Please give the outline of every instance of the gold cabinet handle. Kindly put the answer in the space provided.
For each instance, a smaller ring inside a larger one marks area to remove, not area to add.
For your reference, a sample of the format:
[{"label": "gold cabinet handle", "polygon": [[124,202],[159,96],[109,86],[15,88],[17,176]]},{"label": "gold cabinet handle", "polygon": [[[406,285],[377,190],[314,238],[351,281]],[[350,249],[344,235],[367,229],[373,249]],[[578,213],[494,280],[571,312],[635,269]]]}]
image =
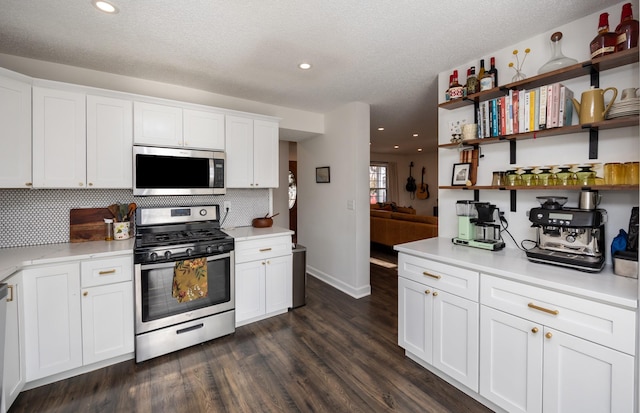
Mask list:
[{"label": "gold cabinet handle", "polygon": [[551,339],[552,338],[552,334],[551,332],[547,332],[545,335],[545,336],[547,339]]},{"label": "gold cabinet handle", "polygon": [[115,273],[117,271],[114,269],[109,270],[99,271],[99,275],[106,275]]},{"label": "gold cabinet handle", "polygon": [[553,310],[538,306],[533,303],[528,303],[528,307],[536,310],[548,313],[549,314],[556,315],[560,314],[558,310]]},{"label": "gold cabinet handle", "polygon": [[30,187],[31,186],[33,185],[32,182],[26,182],[25,185]]},{"label": "gold cabinet handle", "polygon": [[426,276],[436,279],[440,279],[441,277],[440,275],[432,274],[428,272],[424,271],[423,274],[425,276]]},{"label": "gold cabinet handle", "polygon": [[429,295],[431,292],[430,290],[425,290],[425,294]]},{"label": "gold cabinet handle", "polygon": [[533,327],[531,330],[534,334],[538,332],[540,330],[536,327]]},{"label": "gold cabinet handle", "polygon": [[438,292],[436,291],[434,291],[433,294],[433,296],[438,296]]},{"label": "gold cabinet handle", "polygon": [[84,293],[83,291],[83,296],[86,296],[84,297],[88,296],[88,292],[86,290]]},{"label": "gold cabinet handle", "polygon": [[262,261],[264,262],[261,262],[262,265],[266,265],[266,262]]},{"label": "gold cabinet handle", "polygon": [[8,289],[9,293],[7,298],[6,301],[8,302],[12,302],[14,299],[14,286],[12,285],[8,285]]},{"label": "gold cabinet handle", "polygon": [[267,252],[272,250],[272,248],[262,248],[264,249],[259,249],[259,252]]},{"label": "gold cabinet handle", "polygon": [[270,261],[268,259],[266,263],[268,264],[266,265],[270,265]]}]

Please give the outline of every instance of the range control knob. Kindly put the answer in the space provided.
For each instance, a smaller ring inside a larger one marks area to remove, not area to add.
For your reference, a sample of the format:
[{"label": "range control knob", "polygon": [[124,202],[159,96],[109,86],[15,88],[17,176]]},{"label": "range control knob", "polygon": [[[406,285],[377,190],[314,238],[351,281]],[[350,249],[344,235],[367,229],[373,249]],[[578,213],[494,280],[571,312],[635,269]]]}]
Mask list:
[{"label": "range control knob", "polygon": [[206,248],[206,252],[207,254],[211,254],[214,250],[215,249],[211,246],[207,246]]},{"label": "range control knob", "polygon": [[570,234],[566,236],[566,241],[570,243],[574,243],[576,240],[576,238],[574,234]]},{"label": "range control knob", "polygon": [[151,252],[148,256],[149,261],[156,261],[157,257],[157,253],[153,252]]},{"label": "range control knob", "polygon": [[224,252],[225,249],[223,244],[219,244],[221,245],[218,245],[217,250],[221,252]]},{"label": "range control knob", "polygon": [[191,248],[187,248],[186,252],[185,250],[187,256],[191,256],[193,253],[193,249]]},{"label": "range control knob", "polygon": [[167,259],[170,259],[172,255],[171,251],[167,251],[164,253],[164,257]]}]

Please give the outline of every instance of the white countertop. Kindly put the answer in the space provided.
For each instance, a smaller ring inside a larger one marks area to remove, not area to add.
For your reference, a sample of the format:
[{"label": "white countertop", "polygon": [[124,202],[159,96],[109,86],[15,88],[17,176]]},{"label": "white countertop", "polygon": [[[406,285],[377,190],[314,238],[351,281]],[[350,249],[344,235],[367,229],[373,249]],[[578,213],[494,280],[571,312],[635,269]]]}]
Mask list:
[{"label": "white countertop", "polygon": [[78,260],[123,255],[131,255],[133,252],[134,238],[126,240],[112,241],[95,241],[76,243],[63,243],[24,247],[6,248],[0,249],[0,280],[3,280],[10,275],[26,266],[33,265],[59,263],[68,261],[69,259]]},{"label": "white countertop", "polygon": [[291,230],[280,227],[259,228],[255,228],[251,226],[242,227],[222,228],[223,232],[233,237],[235,241],[246,241],[246,240],[272,237],[282,235],[292,235],[295,233]]},{"label": "white countertop", "polygon": [[589,273],[546,264],[535,263],[528,260],[524,251],[513,249],[504,249],[496,252],[458,245],[454,245],[450,238],[432,238],[393,246],[397,251],[425,258],[431,260],[467,268],[476,271],[569,293],[608,303],[631,308],[638,308],[638,280],[631,278],[615,275],[610,266],[605,267],[600,273]]}]

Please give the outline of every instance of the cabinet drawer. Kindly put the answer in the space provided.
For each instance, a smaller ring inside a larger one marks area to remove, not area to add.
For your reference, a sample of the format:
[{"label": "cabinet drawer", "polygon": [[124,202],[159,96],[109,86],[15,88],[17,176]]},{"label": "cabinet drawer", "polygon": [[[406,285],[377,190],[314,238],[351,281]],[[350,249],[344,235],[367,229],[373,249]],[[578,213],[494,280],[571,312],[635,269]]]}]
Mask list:
[{"label": "cabinet drawer", "polygon": [[635,334],[636,328],[635,313],[632,311],[578,297],[488,275],[482,273],[480,300],[482,304],[532,321],[624,352],[633,355],[635,351]]},{"label": "cabinet drawer", "polygon": [[466,269],[425,259],[402,253],[398,254],[399,271],[399,275],[406,278],[471,300],[475,302],[478,302],[479,280],[479,273]]},{"label": "cabinet drawer", "polygon": [[292,252],[291,237],[289,234],[284,236],[280,236],[237,242],[235,244],[235,257],[236,263],[239,263],[264,259],[291,254]]},{"label": "cabinet drawer", "polygon": [[89,260],[81,262],[81,287],[84,288],[115,283],[132,280],[133,272],[132,256],[123,256],[119,257]]}]

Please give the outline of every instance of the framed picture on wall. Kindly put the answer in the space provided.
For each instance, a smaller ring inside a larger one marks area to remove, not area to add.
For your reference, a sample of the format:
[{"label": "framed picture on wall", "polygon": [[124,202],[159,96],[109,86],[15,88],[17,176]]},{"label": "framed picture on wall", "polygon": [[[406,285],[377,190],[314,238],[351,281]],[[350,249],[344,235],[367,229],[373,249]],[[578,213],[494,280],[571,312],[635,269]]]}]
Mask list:
[{"label": "framed picture on wall", "polygon": [[451,186],[465,186],[469,178],[471,163],[457,163],[453,165],[452,182]]},{"label": "framed picture on wall", "polygon": [[328,167],[317,167],[316,170],[316,183],[329,183],[330,181],[330,167],[326,166]]}]

